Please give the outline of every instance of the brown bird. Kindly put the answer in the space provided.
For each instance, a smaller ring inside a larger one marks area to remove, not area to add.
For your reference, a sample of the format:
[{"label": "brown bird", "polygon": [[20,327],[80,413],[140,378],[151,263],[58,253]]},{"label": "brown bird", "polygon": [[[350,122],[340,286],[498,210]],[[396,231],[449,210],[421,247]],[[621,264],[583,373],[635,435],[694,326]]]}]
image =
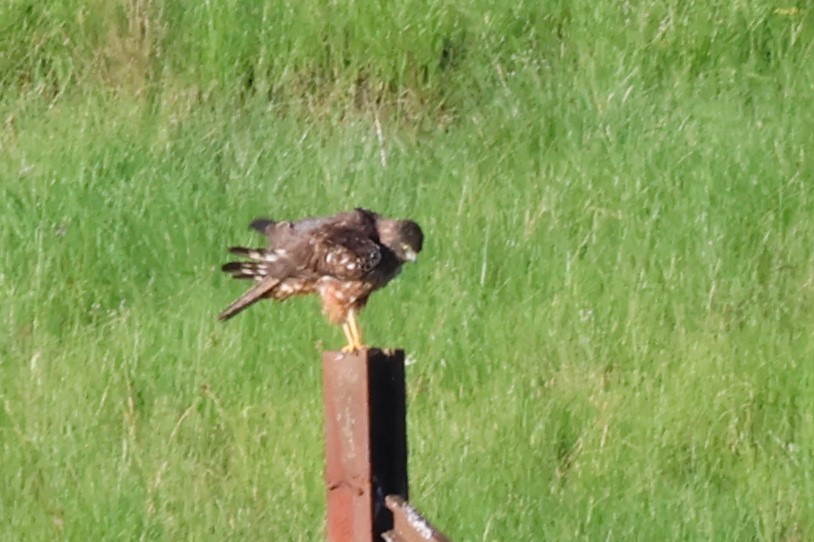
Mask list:
[{"label": "brown bird", "polygon": [[254,220],[250,226],[268,238],[267,249],[232,247],[228,251],[249,261],[228,262],[221,269],[236,279],[251,279],[258,282],[219,315],[219,320],[227,320],[262,299],[284,300],[294,296],[317,293],[322,297],[323,311],[332,324],[342,324],[348,343],[342,351],[353,351],[365,347],[357,317],[374,291],[383,287],[400,273],[402,263],[415,261],[423,245],[423,233],[415,221],[390,219],[369,210],[359,208],[327,217],[307,218],[297,221]]}]

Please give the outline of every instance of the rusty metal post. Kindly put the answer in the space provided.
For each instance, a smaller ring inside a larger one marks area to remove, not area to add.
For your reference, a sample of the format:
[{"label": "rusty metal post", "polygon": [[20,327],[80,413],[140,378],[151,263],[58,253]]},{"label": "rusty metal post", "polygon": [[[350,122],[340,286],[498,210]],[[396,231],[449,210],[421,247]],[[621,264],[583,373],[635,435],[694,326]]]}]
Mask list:
[{"label": "rusty metal post", "polygon": [[368,349],[353,353],[327,352],[323,354],[323,385],[325,416],[327,511],[327,541],[332,542],[372,542],[381,540],[381,534],[393,527],[393,516],[385,506],[385,496],[393,494],[408,497],[404,351]]}]

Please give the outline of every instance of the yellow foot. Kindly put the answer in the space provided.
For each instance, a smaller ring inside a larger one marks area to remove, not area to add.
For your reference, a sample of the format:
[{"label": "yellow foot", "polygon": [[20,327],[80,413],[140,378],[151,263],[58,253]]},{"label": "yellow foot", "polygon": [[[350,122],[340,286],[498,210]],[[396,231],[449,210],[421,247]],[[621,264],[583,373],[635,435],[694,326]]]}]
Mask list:
[{"label": "yellow foot", "polygon": [[361,350],[368,349],[367,345],[360,343],[353,344],[349,343],[341,348],[341,352],[346,353],[355,353]]}]

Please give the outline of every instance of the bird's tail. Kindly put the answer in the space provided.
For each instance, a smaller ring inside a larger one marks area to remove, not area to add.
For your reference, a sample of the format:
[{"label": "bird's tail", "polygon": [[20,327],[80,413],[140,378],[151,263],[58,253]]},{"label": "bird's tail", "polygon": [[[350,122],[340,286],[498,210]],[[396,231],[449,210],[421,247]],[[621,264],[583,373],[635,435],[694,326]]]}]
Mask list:
[{"label": "bird's tail", "polygon": [[280,280],[273,277],[265,277],[256,284],[219,314],[218,319],[224,321],[229,319],[246,309],[250,306],[264,297],[279,284]]},{"label": "bird's tail", "polygon": [[226,320],[241,312],[256,302],[270,294],[277,285],[288,276],[289,268],[287,259],[282,256],[285,254],[274,250],[254,249],[242,247],[230,247],[229,252],[236,255],[248,258],[252,261],[238,261],[226,263],[221,269],[236,279],[249,279],[257,281],[255,285],[218,315],[220,320]]},{"label": "bird's tail", "polygon": [[252,261],[242,261],[228,262],[221,267],[222,271],[227,273],[235,279],[250,279],[259,281],[268,276],[274,275],[273,270],[269,264],[273,264],[277,262],[278,258],[273,252],[260,249],[253,249],[242,247],[230,247],[229,252],[235,255],[242,256],[250,259]]}]

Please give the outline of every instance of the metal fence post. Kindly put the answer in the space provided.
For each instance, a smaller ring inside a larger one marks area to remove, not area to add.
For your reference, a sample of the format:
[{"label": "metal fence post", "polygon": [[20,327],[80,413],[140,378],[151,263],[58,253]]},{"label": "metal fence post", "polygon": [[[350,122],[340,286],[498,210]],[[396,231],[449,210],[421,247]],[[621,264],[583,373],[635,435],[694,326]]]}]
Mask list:
[{"label": "metal fence post", "polygon": [[323,356],[323,392],[324,396],[326,456],[325,475],[327,491],[327,541],[332,542],[379,542],[383,533],[393,528],[393,516],[385,505],[385,495],[398,495],[406,500],[408,496],[404,352],[400,350],[365,349],[354,353],[326,352]]}]

